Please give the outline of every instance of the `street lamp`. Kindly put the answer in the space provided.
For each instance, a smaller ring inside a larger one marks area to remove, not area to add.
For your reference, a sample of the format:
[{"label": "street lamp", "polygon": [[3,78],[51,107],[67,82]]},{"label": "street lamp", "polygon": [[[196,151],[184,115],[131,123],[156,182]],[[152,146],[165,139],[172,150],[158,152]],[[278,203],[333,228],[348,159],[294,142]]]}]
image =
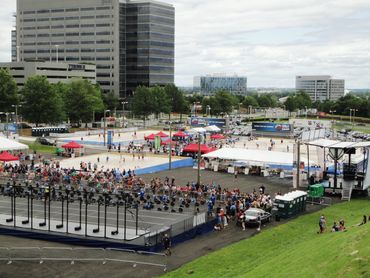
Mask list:
[{"label": "street lamp", "polygon": [[109,110],[105,110],[104,113],[104,135],[103,133],[104,141],[104,146],[106,146],[106,113],[111,111]]},{"label": "street lamp", "polygon": [[206,115],[209,116],[210,116],[210,112],[211,108],[210,105],[207,105],[206,108]]},{"label": "street lamp", "polygon": [[18,108],[22,107],[22,105],[21,105],[15,104],[17,105],[13,105],[11,106],[15,108],[15,114],[16,128],[18,132]]},{"label": "street lamp", "polygon": [[355,116],[356,110],[358,113],[358,109],[350,109],[350,123],[351,121],[351,111],[353,111],[353,115],[352,126],[354,124],[355,120]]},{"label": "street lamp", "polygon": [[173,122],[169,121],[169,139],[170,137],[169,146],[169,170],[173,169],[172,168],[172,123]]},{"label": "street lamp", "polygon": [[124,116],[125,104],[128,104],[127,100],[126,102],[124,101],[121,102],[123,110],[122,111],[123,124],[123,128],[125,128],[124,120]]},{"label": "street lamp", "polygon": [[307,120],[307,106],[305,106],[305,117]]},{"label": "street lamp", "polygon": [[[331,121],[332,125],[332,129],[331,131],[332,137],[333,140],[334,138],[334,120]],[[336,110],[329,110],[329,114],[332,114],[336,112]]]}]

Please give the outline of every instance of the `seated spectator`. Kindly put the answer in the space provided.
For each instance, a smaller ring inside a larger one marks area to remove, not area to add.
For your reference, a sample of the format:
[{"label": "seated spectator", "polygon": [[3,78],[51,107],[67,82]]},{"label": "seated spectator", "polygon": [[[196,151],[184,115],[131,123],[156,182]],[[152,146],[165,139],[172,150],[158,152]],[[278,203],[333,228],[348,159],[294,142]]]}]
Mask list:
[{"label": "seated spectator", "polygon": [[363,219],[361,223],[360,222],[359,226],[363,225],[367,223],[367,219],[366,215],[363,215]]},{"label": "seated spectator", "polygon": [[338,232],[339,230],[339,225],[338,227],[337,222],[334,222],[334,223],[331,230],[333,232]]},{"label": "seated spectator", "polygon": [[346,226],[345,228],[344,220],[340,220],[339,225],[339,231],[346,231]]}]

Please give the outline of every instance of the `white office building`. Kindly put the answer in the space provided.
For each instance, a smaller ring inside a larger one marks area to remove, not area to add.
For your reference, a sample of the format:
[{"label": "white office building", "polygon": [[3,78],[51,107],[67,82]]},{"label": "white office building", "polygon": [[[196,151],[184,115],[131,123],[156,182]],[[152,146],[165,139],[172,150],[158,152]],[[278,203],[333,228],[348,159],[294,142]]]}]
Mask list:
[{"label": "white office building", "polygon": [[31,61],[29,62],[20,62],[0,63],[0,68],[7,68],[15,80],[19,89],[22,89],[24,85],[28,78],[37,75],[42,76],[46,76],[48,80],[51,84],[55,84],[59,82],[65,83],[70,82],[74,80],[85,79],[91,81],[94,85],[96,82],[96,65],[85,64],[71,63],[58,62]]},{"label": "white office building", "polygon": [[296,76],[296,92],[302,91],[308,94],[312,101],[323,101],[328,100],[335,101],[344,96],[345,94],[345,79],[334,79],[328,75],[317,75],[313,76]]}]

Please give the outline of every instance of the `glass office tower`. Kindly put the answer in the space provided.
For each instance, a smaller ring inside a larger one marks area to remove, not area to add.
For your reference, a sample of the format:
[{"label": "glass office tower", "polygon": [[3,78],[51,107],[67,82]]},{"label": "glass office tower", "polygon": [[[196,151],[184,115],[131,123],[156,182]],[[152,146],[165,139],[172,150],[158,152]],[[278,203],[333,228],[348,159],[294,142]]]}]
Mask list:
[{"label": "glass office tower", "polygon": [[161,85],[174,82],[174,9],[172,5],[156,1],[100,0],[17,0],[17,17],[16,32],[19,56],[19,61],[32,60],[60,61],[96,64],[97,73],[97,80],[104,92],[113,92],[122,98],[130,97],[137,86],[142,85],[151,86],[156,84]]}]

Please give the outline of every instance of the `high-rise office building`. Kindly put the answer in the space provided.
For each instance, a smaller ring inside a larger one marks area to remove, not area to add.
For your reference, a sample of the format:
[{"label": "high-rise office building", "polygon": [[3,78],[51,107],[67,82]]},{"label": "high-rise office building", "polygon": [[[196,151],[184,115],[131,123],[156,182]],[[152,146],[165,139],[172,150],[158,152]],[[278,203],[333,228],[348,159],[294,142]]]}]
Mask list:
[{"label": "high-rise office building", "polygon": [[17,60],[17,41],[16,30],[12,30],[11,33],[11,60],[12,62],[16,62]]},{"label": "high-rise office building", "polygon": [[155,85],[163,85],[174,82],[174,7],[166,3],[148,0],[139,1],[119,0],[17,0],[17,9],[16,40],[19,56],[18,61],[33,60],[58,61],[96,64],[97,74],[97,80],[104,92],[112,92],[123,98],[130,96],[138,85],[150,86]]},{"label": "high-rise office building", "polygon": [[247,95],[247,77],[234,76],[214,75],[210,75],[208,76],[202,76],[194,78],[194,90],[198,90],[204,95],[210,95],[214,94],[218,91],[223,90],[227,91],[235,95]]},{"label": "high-rise office building", "polygon": [[296,76],[296,91],[302,91],[308,94],[312,101],[322,101],[327,100],[336,101],[341,97],[345,95],[345,81],[342,79],[334,79],[328,75],[318,75],[316,76]]}]

